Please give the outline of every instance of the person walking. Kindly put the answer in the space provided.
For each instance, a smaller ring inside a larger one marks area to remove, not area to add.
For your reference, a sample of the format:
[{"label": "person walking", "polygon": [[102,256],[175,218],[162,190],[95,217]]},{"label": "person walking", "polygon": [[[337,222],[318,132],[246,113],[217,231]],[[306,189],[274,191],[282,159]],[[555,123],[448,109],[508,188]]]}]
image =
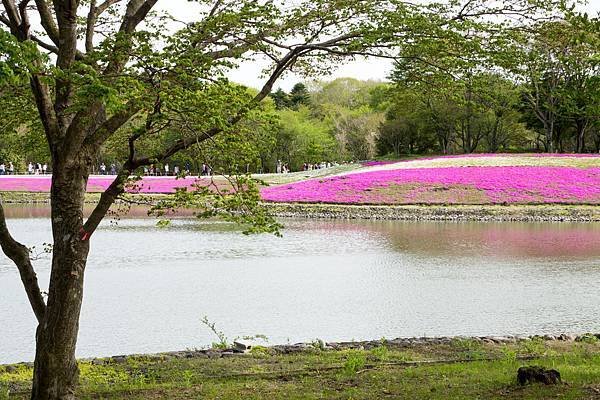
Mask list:
[{"label": "person walking", "polygon": [[6,173],[6,167],[4,163],[2,161],[0,164],[0,175],[5,175]]},{"label": "person walking", "polygon": [[101,163],[100,166],[100,174],[102,175],[106,175],[106,165],[103,163]]},{"label": "person walking", "polygon": [[48,167],[48,166],[45,162],[42,167],[42,174],[45,175],[46,175]]},{"label": "person walking", "polygon": [[14,166],[12,162],[9,162],[8,171],[8,172],[10,175],[14,175],[15,173],[15,171]]},{"label": "person walking", "polygon": [[164,166],[164,172],[165,176],[169,176],[170,174],[170,168],[168,163],[167,162]]},{"label": "person walking", "polygon": [[34,172],[34,168],[32,163],[30,162],[29,162],[27,167],[27,171],[29,175],[32,175]]},{"label": "person walking", "polygon": [[113,163],[111,163],[110,172],[111,175],[117,175],[116,165]]}]

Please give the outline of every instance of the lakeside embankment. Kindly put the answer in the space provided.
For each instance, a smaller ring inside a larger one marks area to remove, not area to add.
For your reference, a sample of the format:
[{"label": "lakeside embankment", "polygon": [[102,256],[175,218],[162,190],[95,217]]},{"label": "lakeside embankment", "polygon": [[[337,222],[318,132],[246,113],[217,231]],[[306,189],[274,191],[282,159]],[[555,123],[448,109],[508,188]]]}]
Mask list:
[{"label": "lakeside embankment", "polygon": [[[527,205],[375,205],[327,204],[297,203],[280,203],[266,202],[264,204],[274,216],[282,218],[380,220],[433,221],[530,222],[600,222],[600,206],[596,205],[549,204]],[[3,192],[2,201],[7,204],[30,204],[34,205],[49,204],[50,200],[49,193]],[[145,201],[155,201],[167,196],[163,194],[129,195],[134,200],[138,196]],[[85,198],[86,204],[95,204],[99,199],[100,193],[88,193]]]},{"label": "lakeside embankment", "polygon": [[333,204],[286,203],[265,203],[273,216],[284,218],[355,219],[371,220],[458,221],[523,222],[600,222],[600,206],[590,205],[562,205],[552,204],[530,205],[355,205]]},{"label": "lakeside embankment", "polygon": [[[81,384],[78,394],[80,398],[124,399],[188,399],[192,398],[221,399],[370,399],[393,398],[428,399],[469,398],[502,399],[542,399],[559,397],[565,399],[596,399],[600,397],[600,335],[587,334],[579,336],[568,335],[521,337],[476,337],[404,338],[389,340],[325,343],[321,341],[300,344],[265,347],[259,346],[249,347],[241,343],[232,348],[183,351],[149,355],[138,355],[80,360]],[[31,376],[31,363],[0,366],[0,399],[8,398],[27,399]],[[560,371],[563,383],[555,386],[538,384],[519,386],[516,377],[517,368],[526,365],[539,365]]]}]

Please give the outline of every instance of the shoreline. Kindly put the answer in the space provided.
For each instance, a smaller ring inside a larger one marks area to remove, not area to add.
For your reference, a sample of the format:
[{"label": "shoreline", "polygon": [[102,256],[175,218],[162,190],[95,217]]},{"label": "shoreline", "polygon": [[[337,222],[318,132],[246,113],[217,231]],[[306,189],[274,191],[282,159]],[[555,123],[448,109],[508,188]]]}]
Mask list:
[{"label": "shoreline", "polygon": [[379,220],[424,221],[443,221],[506,222],[600,222],[600,206],[588,205],[569,205],[551,204],[529,205],[351,205],[300,203],[264,203],[274,216],[282,218]]},{"label": "shoreline", "polygon": [[[447,345],[457,342],[470,342],[482,344],[500,345],[515,344],[528,342],[575,343],[591,342],[595,343],[600,341],[600,333],[568,334],[563,333],[554,335],[550,334],[538,335],[504,335],[470,336],[409,337],[402,337],[391,339],[339,341],[325,342],[319,339],[312,342],[302,342],[291,344],[284,344],[272,345],[237,339],[226,348],[216,348],[206,347],[183,350],[152,353],[135,353],[109,356],[89,357],[78,358],[78,361],[95,365],[120,364],[125,363],[130,359],[138,359],[143,358],[150,361],[164,361],[174,359],[189,359],[194,358],[215,359],[242,356],[249,353],[258,348],[262,351],[274,356],[309,352],[313,350],[328,351],[363,350],[371,350],[378,347],[384,346],[395,349],[404,349],[425,346],[431,347]],[[0,364],[0,369],[15,366],[33,367],[33,362],[29,361]]]},{"label": "shoreline", "polygon": [[[318,219],[413,221],[484,222],[582,222],[591,223],[600,222],[600,205],[543,204],[501,205],[490,204],[476,205],[362,205],[318,203],[286,203],[262,202],[273,216],[283,218]],[[1,192],[0,197],[4,204],[30,204],[34,205],[49,204],[50,200],[50,193],[40,192]],[[100,193],[87,193],[85,197],[85,204],[96,204],[100,197]],[[133,199],[138,196],[151,201],[163,198],[168,195],[162,194],[145,194],[141,195],[132,195]]]},{"label": "shoreline", "polygon": [[[361,399],[368,400],[393,399],[437,400],[477,398],[496,400],[543,399],[555,398],[576,399],[596,399],[600,393],[600,335],[589,335],[576,337],[570,335],[521,337],[454,337],[422,338],[326,343],[319,341],[294,345],[243,348],[243,343],[231,349],[190,350],[160,354],[136,355],[79,360],[80,383],[76,391],[76,398],[98,398],[120,400],[255,399],[287,400],[292,399]],[[32,365],[14,364],[0,367],[0,399],[26,400],[31,397]],[[518,378],[518,372],[524,365],[556,370],[563,384],[547,385],[536,383],[524,385]]]}]

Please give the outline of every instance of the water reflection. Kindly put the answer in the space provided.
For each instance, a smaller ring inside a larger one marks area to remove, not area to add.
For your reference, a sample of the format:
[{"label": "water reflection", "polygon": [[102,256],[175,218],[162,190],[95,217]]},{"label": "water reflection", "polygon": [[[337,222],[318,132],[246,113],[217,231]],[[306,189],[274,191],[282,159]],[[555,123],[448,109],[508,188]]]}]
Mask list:
[{"label": "water reflection", "polygon": [[[565,224],[393,222],[285,220],[284,239],[266,235],[245,237],[231,224],[179,219],[166,229],[157,228],[153,219],[142,218],[146,210],[138,208],[116,225],[105,222],[95,234],[86,277],[86,296],[82,313],[79,356],[162,351],[207,345],[214,340],[198,320],[207,314],[228,336],[266,334],[275,343],[290,341],[358,339],[421,335],[515,334],[600,331],[600,228],[599,224]],[[6,258],[0,258],[0,363],[32,359],[35,323],[15,269]],[[16,238],[37,246],[51,239],[47,207],[6,207],[9,225]],[[49,259],[36,261],[42,287],[48,284]]]}]

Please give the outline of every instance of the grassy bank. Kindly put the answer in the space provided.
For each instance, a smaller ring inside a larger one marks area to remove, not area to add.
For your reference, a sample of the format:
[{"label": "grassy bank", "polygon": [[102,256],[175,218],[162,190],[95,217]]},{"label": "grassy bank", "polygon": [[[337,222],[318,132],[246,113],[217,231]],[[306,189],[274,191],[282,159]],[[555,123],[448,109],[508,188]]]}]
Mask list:
[{"label": "grassy bank", "polygon": [[[600,345],[594,336],[588,340],[576,342],[529,340],[514,343],[483,342],[471,339],[456,339],[440,344],[421,344],[397,346],[385,341],[369,349],[326,350],[318,343],[300,352],[285,354],[266,348],[256,348],[243,355],[220,355],[217,359],[207,355],[185,358],[153,356],[144,356],[80,362],[82,386],[79,395],[81,399],[197,399],[405,399],[595,399],[600,398]],[[26,399],[31,369],[24,365],[0,367],[0,399],[10,398]],[[535,364],[557,369],[562,375],[564,384],[556,386],[533,385],[522,387],[516,383],[516,371],[520,366]]]}]

